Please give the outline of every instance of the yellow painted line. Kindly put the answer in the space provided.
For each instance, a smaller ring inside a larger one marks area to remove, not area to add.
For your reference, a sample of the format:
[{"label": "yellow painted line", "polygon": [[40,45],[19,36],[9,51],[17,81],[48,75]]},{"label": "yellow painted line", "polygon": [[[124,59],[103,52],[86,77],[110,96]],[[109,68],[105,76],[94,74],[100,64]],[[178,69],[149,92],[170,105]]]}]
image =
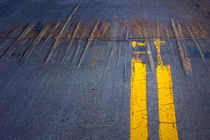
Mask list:
[{"label": "yellow painted line", "polygon": [[134,51],[136,52],[132,52],[135,54],[148,54],[144,51]]},{"label": "yellow painted line", "polygon": [[154,42],[156,47],[158,60],[158,65],[156,70],[158,91],[159,111],[159,122],[160,120],[159,129],[159,134],[160,140],[178,140],[178,134],[176,124],[176,119],[174,102],[173,95],[172,83],[171,76],[171,72],[170,65],[168,65],[164,66],[163,63],[160,53],[160,46],[161,44],[165,44],[165,42],[158,39],[155,41]]},{"label": "yellow painted line", "polygon": [[137,45],[140,46],[146,46],[146,41],[144,42],[140,42],[132,41],[132,46],[134,49]]},{"label": "yellow painted line", "polygon": [[132,68],[131,87],[131,96],[130,115],[130,140],[147,140],[148,138],[148,130],[147,123],[148,125],[147,116],[147,98],[146,79],[146,64],[143,64],[141,60],[133,58],[132,61]]}]

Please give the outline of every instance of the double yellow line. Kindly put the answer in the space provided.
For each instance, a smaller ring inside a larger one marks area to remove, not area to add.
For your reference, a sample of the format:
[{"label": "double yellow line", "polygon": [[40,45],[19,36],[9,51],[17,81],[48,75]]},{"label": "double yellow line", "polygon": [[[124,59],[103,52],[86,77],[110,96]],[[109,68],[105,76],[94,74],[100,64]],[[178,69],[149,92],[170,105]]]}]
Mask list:
[{"label": "double yellow line", "polygon": [[[165,42],[158,39],[154,41],[154,43],[157,51],[158,65],[156,69],[157,82],[158,92],[159,114],[159,136],[160,140],[178,140],[178,135],[176,125],[176,119],[174,103],[173,96],[172,82],[171,77],[171,72],[170,65],[163,65],[163,62],[160,53],[160,45],[165,44]],[[147,104],[147,83],[146,64],[143,64],[141,60],[133,58],[132,61],[132,65],[131,88],[131,94],[130,117],[130,139],[133,140],[147,140],[148,138],[148,128],[147,123],[148,125]],[[146,46],[146,43],[137,43],[137,45],[142,46]],[[132,46],[136,46],[136,44],[132,42]]]}]

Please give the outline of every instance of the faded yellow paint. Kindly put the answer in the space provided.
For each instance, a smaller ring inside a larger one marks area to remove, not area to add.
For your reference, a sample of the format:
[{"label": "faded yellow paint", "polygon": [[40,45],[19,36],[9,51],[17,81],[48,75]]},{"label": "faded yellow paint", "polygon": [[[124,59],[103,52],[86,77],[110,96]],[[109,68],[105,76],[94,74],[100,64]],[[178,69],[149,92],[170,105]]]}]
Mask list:
[{"label": "faded yellow paint", "polygon": [[133,58],[132,61],[132,68],[131,87],[131,95],[130,114],[130,139],[133,140],[147,140],[148,138],[148,131],[147,122],[148,124],[147,117],[147,98],[146,79],[146,64],[143,64],[141,60]]},{"label": "faded yellow paint", "polygon": [[132,46],[134,49],[137,45],[140,46],[146,46],[146,41],[144,42],[140,42],[132,41]]},{"label": "faded yellow paint", "polygon": [[158,65],[156,70],[158,91],[159,112],[159,122],[160,120],[159,129],[159,134],[160,140],[178,140],[178,134],[176,124],[176,119],[174,102],[173,95],[172,83],[171,76],[171,72],[170,65],[168,65],[164,66],[163,63],[160,53],[160,46],[161,44],[165,44],[165,41],[161,41],[158,39],[155,41],[154,42],[156,47],[158,60]]},{"label": "faded yellow paint", "polygon": [[160,53],[160,45],[164,44],[163,45],[165,44],[165,41],[160,41],[160,39],[156,39],[158,40],[154,41],[154,43],[156,47],[157,55],[158,61],[158,65],[163,65],[163,63]]},{"label": "faded yellow paint", "polygon": [[132,52],[135,54],[148,54],[144,51],[134,51],[136,52]]}]

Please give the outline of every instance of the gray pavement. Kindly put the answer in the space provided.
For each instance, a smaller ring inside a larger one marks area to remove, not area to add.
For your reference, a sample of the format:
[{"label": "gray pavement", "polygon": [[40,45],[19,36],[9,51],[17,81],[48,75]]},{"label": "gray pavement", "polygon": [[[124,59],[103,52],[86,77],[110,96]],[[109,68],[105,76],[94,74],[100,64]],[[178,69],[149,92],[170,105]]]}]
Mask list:
[{"label": "gray pavement", "polygon": [[[171,69],[172,85],[178,136],[180,140],[210,140],[210,88],[209,84],[210,74],[210,33],[209,29],[210,13],[210,2],[205,0],[81,0],[1,0],[0,5],[0,128],[0,139],[5,140],[78,140],[85,139],[102,140],[118,140],[130,139],[131,127],[131,94],[132,66],[131,59],[136,58],[141,59],[146,66],[147,78],[147,85],[148,139],[153,140],[159,139],[159,128],[160,122],[159,118],[158,91],[156,73],[151,71],[151,63],[147,54],[135,54],[135,52],[147,52],[146,47],[132,48],[132,41],[141,42],[146,41],[150,44],[155,70],[158,64],[157,52],[154,41],[158,39],[166,42],[160,48],[160,52],[164,65],[170,65]],[[189,58],[191,72],[187,73],[184,67],[184,62]],[[178,41],[188,56],[183,58],[178,48]],[[65,22],[74,9],[77,4],[78,7],[69,22]],[[171,18],[175,21],[177,30],[173,29]],[[66,60],[62,63],[65,54],[67,54]],[[79,30],[75,30],[80,21]],[[44,27],[48,30],[43,33]],[[174,33],[178,31],[178,36]],[[94,26],[98,22],[98,26]],[[192,32],[187,29],[190,28]]]}]

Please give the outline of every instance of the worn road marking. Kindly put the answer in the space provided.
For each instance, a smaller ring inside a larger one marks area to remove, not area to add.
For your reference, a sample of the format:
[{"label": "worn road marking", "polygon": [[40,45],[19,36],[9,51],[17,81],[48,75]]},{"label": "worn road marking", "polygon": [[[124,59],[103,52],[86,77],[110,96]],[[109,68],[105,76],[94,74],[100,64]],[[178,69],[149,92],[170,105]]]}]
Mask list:
[{"label": "worn road marking", "polygon": [[48,30],[50,26],[49,25],[45,25],[42,29],[38,35],[34,40],[32,43],[32,45],[31,49],[27,51],[25,55],[26,57],[26,59],[28,59],[34,51],[37,46],[41,40]]},{"label": "worn road marking", "polygon": [[159,134],[160,140],[178,140],[178,134],[176,126],[176,119],[174,102],[173,97],[172,81],[171,76],[171,72],[170,65],[168,65],[164,66],[163,63],[160,53],[160,47],[161,43],[165,45],[165,41],[161,41],[158,39],[155,41],[154,41],[156,48],[157,52],[158,64],[156,71],[157,79],[158,92],[159,112],[159,123],[160,121],[159,128]]},{"label": "worn road marking", "polygon": [[129,28],[130,27],[126,26],[126,33],[125,40],[128,40],[129,34]]},{"label": "worn road marking", "polygon": [[108,62],[105,68],[103,73],[105,73],[110,64],[111,60],[112,57],[115,50],[116,49],[112,47],[110,52]]},{"label": "worn road marking", "polygon": [[25,30],[21,33],[11,46],[10,46],[6,52],[2,57],[3,59],[7,59],[16,51],[17,47],[22,45],[26,43],[28,40],[29,39],[24,39],[31,31],[34,27],[36,25],[34,24],[27,26]]},{"label": "worn road marking", "polygon": [[[137,46],[145,46],[147,49],[147,53],[145,54],[148,54],[149,61],[152,73],[153,71],[154,73],[154,63],[152,53],[151,48],[148,41],[147,40],[144,42],[140,42],[132,41],[132,47],[135,48]],[[139,52],[142,54],[143,54],[143,52]]]},{"label": "worn road marking", "polygon": [[179,35],[180,37],[178,30],[176,28],[175,23],[173,19],[174,18],[171,18],[171,22],[173,31],[174,31],[177,43],[177,44],[179,55],[181,59],[182,64],[185,74],[189,75],[190,73],[191,75],[192,71],[190,59],[187,55],[187,53],[183,46],[181,45]]},{"label": "worn road marking", "polygon": [[148,41],[146,41],[147,52],[149,60],[151,70],[154,74],[154,63],[152,53],[151,48]]},{"label": "worn road marking", "polygon": [[204,55],[201,48],[200,47],[198,43],[195,38],[195,36],[194,36],[192,31],[189,26],[186,25],[186,27],[195,44],[197,48],[198,49],[200,54],[203,61],[204,62],[206,62]]},{"label": "worn road marking", "polygon": [[92,40],[95,33],[97,29],[100,22],[98,21],[97,21],[94,26],[88,40],[86,45],[85,46],[85,47],[80,58],[76,69],[80,69],[79,68],[82,62],[86,52],[89,47],[91,43],[91,39]]},{"label": "worn road marking", "polygon": [[146,64],[143,64],[141,60],[133,58],[132,61],[132,68],[131,87],[131,96],[130,115],[130,139],[133,140],[147,140],[148,138],[148,133],[147,122],[148,124],[147,117],[147,95],[146,90],[147,92],[146,85]]},{"label": "worn road marking", "polygon": [[118,67],[120,65],[120,61],[121,51],[121,42],[119,47],[118,51],[119,50],[118,54],[118,58],[117,65]]},{"label": "worn road marking", "polygon": [[139,42],[133,41],[132,44],[133,49],[134,48],[138,45],[139,46],[146,46],[146,41],[144,42]]},{"label": "worn road marking", "polygon": [[45,47],[45,45],[49,39],[53,37],[53,33],[54,35],[56,31],[61,24],[60,22],[57,22],[53,27],[45,39],[44,43],[42,44],[41,49],[44,45]]},{"label": "worn road marking", "polygon": [[72,38],[71,38],[66,51],[61,63],[62,64],[64,64],[65,61],[69,51],[70,50],[75,37],[76,36],[80,26],[81,22],[82,21],[79,21],[76,26],[73,33]]},{"label": "worn road marking", "polygon": [[70,15],[69,16],[65,22],[65,23],[61,29],[58,35],[55,39],[55,41],[51,49],[50,48],[50,52],[48,54],[46,59],[44,63],[45,64],[49,61],[50,61],[54,53],[60,42],[61,37],[62,37],[65,30],[68,24],[72,17],[79,7],[80,4],[77,4]]},{"label": "worn road marking", "polygon": [[148,54],[144,51],[136,51],[134,52],[132,53],[134,54]]},{"label": "worn road marking", "polygon": [[169,32],[169,31],[166,25],[164,25],[164,29],[166,33],[166,37],[168,38],[169,46],[172,53],[172,58],[174,62],[174,53],[170,39],[171,38]]}]

